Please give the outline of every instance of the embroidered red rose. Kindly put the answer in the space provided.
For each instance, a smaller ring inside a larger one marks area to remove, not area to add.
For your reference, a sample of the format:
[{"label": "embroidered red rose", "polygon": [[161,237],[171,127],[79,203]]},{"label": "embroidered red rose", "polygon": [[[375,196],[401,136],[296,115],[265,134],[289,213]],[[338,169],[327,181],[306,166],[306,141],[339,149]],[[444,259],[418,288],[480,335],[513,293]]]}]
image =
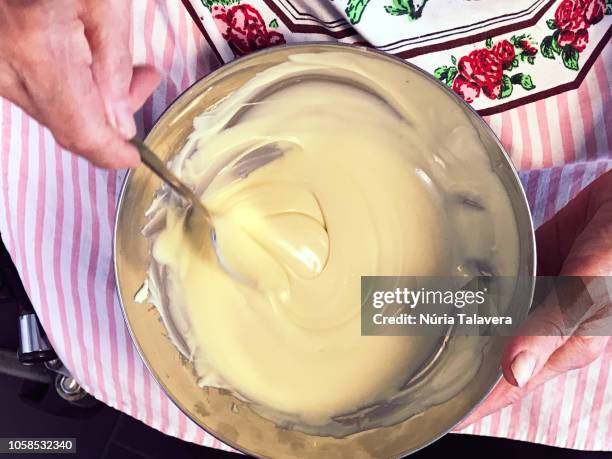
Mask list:
[{"label": "embroidered red rose", "polygon": [[582,0],[585,19],[589,26],[590,25],[595,24],[602,20],[603,18],[606,6],[605,4],[605,0]]},{"label": "embroidered red rose", "polygon": [[562,30],[559,35],[557,41],[560,47],[563,47],[567,45],[571,45],[573,42],[575,37],[575,33],[571,31],[567,30]]},{"label": "embroidered red rose", "polygon": [[433,75],[441,82],[451,88],[467,102],[472,103],[481,93],[492,99],[502,99],[510,97],[513,92],[513,86],[519,86],[528,92],[536,87],[530,75],[522,72],[511,76],[504,73],[505,69],[510,70],[525,62],[533,65],[538,51],[527,34],[518,35],[506,40],[501,40],[494,44],[490,38],[485,41],[485,47],[477,49],[462,57],[457,61],[455,57],[451,56],[452,65],[446,65],[440,66],[434,70]]},{"label": "embroidered red rose", "polygon": [[562,30],[566,30],[574,32],[587,27],[583,5],[586,0],[563,0],[556,9],[555,14],[555,22],[557,27]]},{"label": "embroidered red rose", "polygon": [[515,57],[515,50],[513,45],[507,40],[502,40],[494,45],[491,51],[494,52],[493,53],[501,63],[504,69],[510,68]]},{"label": "embroidered red rose", "polygon": [[576,32],[575,35],[572,45],[578,52],[583,52],[586,47],[588,43],[589,37],[588,31],[585,29],[583,29]]},{"label": "embroidered red rose", "polygon": [[554,30],[553,34],[543,38],[541,45],[542,56],[555,60],[555,55],[560,55],[563,64],[568,70],[579,71],[579,56],[587,47],[589,40],[588,28],[592,25],[600,22],[605,14],[608,0],[563,0],[557,7],[554,20],[550,19],[547,22],[548,27]]},{"label": "embroidered red rose", "polygon": [[501,89],[502,76],[503,76],[502,64],[493,52],[487,49],[478,49],[473,51],[468,55],[461,58],[458,64],[458,71],[464,78],[480,87],[485,95],[491,99],[495,99],[499,96]]},{"label": "embroidered red rose", "polygon": [[523,39],[519,41],[519,45],[522,50],[522,54],[529,56],[537,54],[538,51],[536,47],[534,47],[527,39]]},{"label": "embroidered red rose", "polygon": [[280,32],[268,30],[266,25],[260,13],[253,6],[246,4],[237,4],[228,9],[222,6],[216,5],[212,7],[212,14],[223,36],[228,42],[234,53],[238,56],[273,45],[285,43],[284,37]]},{"label": "embroidered red rose", "polygon": [[469,103],[473,102],[480,94],[480,87],[474,83],[470,82],[461,75],[455,77],[453,82],[452,89],[461,96],[462,96],[465,101]]},{"label": "embroidered red rose", "polygon": [[579,52],[583,52],[587,44],[588,44],[589,36],[587,29],[582,29],[576,32],[566,31],[561,31],[561,32],[558,38],[558,43],[561,48],[569,44]]},{"label": "embroidered red rose", "polygon": [[212,16],[215,21],[215,24],[221,33],[224,38],[227,39],[229,27],[227,20],[227,10],[225,7],[218,5],[214,5],[211,9]]}]

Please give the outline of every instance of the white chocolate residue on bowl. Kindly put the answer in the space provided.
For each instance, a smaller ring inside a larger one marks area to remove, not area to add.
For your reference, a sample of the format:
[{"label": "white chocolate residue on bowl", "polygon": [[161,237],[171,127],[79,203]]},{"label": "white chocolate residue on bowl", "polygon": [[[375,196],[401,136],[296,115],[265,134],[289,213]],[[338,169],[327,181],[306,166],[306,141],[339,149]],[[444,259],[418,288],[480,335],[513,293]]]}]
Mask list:
[{"label": "white chocolate residue on bowl", "polygon": [[[149,301],[156,305],[178,350],[193,362],[202,386],[224,387],[260,407],[274,419],[289,418],[309,426],[325,426],[338,417],[393,398],[440,346],[439,337],[361,337],[360,310],[360,276],[462,276],[475,274],[473,260],[484,260],[497,274],[516,275],[519,242],[510,201],[491,165],[477,132],[459,105],[449,102],[449,96],[431,82],[393,63],[330,52],[294,55],[285,63],[266,69],[233,94],[194,120],[194,130],[180,154],[172,162],[173,170],[201,194],[215,221],[217,252],[233,276],[190,251],[184,240],[180,204],[169,192],[160,193],[149,211],[151,222],[144,231],[151,241],[153,258],[146,289]],[[450,352],[453,361],[439,378],[416,393],[412,415],[455,395],[477,371],[485,338],[456,339]]]}]

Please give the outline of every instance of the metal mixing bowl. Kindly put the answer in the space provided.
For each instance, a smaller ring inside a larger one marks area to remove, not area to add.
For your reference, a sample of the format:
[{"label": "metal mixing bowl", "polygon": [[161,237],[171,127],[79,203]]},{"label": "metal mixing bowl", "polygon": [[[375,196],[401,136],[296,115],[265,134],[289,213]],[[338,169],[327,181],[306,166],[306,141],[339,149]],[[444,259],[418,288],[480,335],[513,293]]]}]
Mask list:
[{"label": "metal mixing bowl", "polygon": [[[115,230],[115,260],[117,285],[124,314],[132,337],[144,362],[166,393],[183,412],[212,435],[239,450],[256,456],[318,458],[398,457],[418,450],[446,433],[472,410],[488,393],[501,376],[500,359],[504,343],[502,338],[493,338],[489,349],[474,380],[453,398],[422,413],[393,426],[365,431],[342,438],[315,436],[279,427],[251,410],[248,405],[225,390],[198,387],[193,369],[168,339],[158,312],[149,305],[136,303],[133,296],[143,284],[150,261],[148,245],[141,231],[146,222],[145,213],[161,181],[143,166],[127,174],[120,198]],[[146,143],[165,160],[180,150],[192,128],[193,118],[234,91],[260,71],[284,61],[293,53],[330,51],[366,55],[372,59],[383,59],[399,65],[412,78],[429,78],[448,94],[448,103],[461,105],[478,131],[494,168],[510,197],[519,232],[519,285],[512,302],[530,308],[535,268],[534,232],[526,199],[515,170],[496,137],[480,117],[461,99],[426,73],[403,61],[369,49],[345,45],[318,43],[277,47],[245,57],[225,66],[196,83],[178,98],[160,118],[146,139]]]}]

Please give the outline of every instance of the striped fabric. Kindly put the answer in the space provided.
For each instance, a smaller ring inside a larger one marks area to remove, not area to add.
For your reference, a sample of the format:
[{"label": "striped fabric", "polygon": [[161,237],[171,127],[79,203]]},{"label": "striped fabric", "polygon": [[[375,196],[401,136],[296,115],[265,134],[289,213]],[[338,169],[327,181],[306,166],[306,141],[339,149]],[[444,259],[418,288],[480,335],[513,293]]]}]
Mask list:
[{"label": "striped fabric", "polygon": [[[58,147],[50,133],[9,102],[1,99],[0,233],[23,279],[24,284],[57,353],[86,390],[99,399],[161,431],[195,443],[230,450],[190,422],[161,391],[137,355],[122,318],[114,284],[112,261],[112,229],[119,188],[126,173],[100,170]],[[537,226],[548,219],[591,181],[612,167],[612,115],[610,101],[612,93],[612,49],[608,45],[578,90],[486,118],[520,170]],[[584,369],[569,372],[537,389],[530,396],[464,429],[465,433],[499,436],[579,449],[612,450],[612,342],[605,354]],[[179,1],[172,0],[145,0],[134,3],[132,44],[135,61],[152,63],[164,73],[162,84],[138,116],[139,129],[145,133],[169,103],[199,77],[220,65]]]}]

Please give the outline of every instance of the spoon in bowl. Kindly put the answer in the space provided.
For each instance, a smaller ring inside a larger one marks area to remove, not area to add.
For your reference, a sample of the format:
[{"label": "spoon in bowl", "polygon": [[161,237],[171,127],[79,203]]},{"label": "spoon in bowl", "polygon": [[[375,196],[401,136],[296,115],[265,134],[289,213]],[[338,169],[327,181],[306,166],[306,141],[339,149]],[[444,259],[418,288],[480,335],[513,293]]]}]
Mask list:
[{"label": "spoon in bowl", "polygon": [[[183,183],[145,143],[136,138],[132,138],[130,142],[139,152],[142,162],[156,175],[164,182],[188,204],[187,212],[185,218],[185,230],[191,242],[198,251],[207,252],[215,252],[216,259],[216,252],[213,246],[214,234],[214,228],[211,214],[201,201],[189,187]],[[211,235],[208,238],[203,236],[207,234]]]},{"label": "spoon in bowl", "polygon": [[[210,212],[193,191],[179,179],[149,147],[138,138],[131,138],[130,143],[136,147],[139,152],[142,162],[186,202],[188,206],[184,222],[185,233],[194,250],[203,257],[214,260],[228,275],[244,284],[253,284],[225,263],[221,253],[217,251],[215,229]],[[295,147],[291,142],[281,142],[266,143],[254,146],[239,155],[230,169],[224,173],[217,171],[222,177],[225,183],[229,183],[247,176],[255,170],[281,157],[288,151]]]}]

